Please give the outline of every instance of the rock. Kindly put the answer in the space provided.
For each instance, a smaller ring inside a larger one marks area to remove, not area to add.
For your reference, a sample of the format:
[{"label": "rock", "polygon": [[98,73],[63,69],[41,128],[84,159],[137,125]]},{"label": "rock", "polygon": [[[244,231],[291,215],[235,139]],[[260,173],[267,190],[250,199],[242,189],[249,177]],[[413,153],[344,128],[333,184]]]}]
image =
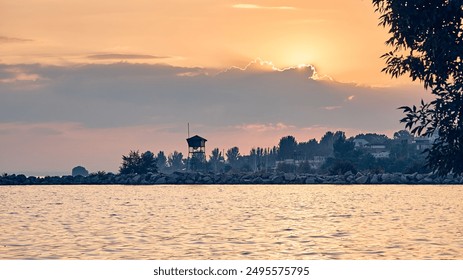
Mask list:
[{"label": "rock", "polygon": [[177,177],[171,176],[167,176],[165,179],[165,183],[168,184],[177,184],[178,182]]},{"label": "rock", "polygon": [[392,183],[392,178],[391,174],[382,174],[381,179],[382,177],[382,182],[386,184],[388,184]]},{"label": "rock", "polygon": [[346,181],[342,178],[339,177],[341,176],[336,176],[333,181],[333,184],[346,184]]},{"label": "rock", "polygon": [[37,178],[33,176],[29,176],[28,179],[30,184],[36,184],[38,183],[38,179]]},{"label": "rock", "polygon": [[317,183],[315,178],[311,177],[308,177],[307,179],[306,177],[305,184],[315,184]]},{"label": "rock", "polygon": [[297,175],[295,181],[294,179],[293,183],[298,184],[304,184],[306,179],[306,176]]},{"label": "rock", "polygon": [[204,184],[209,184],[213,183],[212,179],[210,178],[212,177],[206,176],[202,178],[201,182]]},{"label": "rock", "polygon": [[399,184],[401,182],[401,178],[400,175],[396,174],[391,174],[390,181],[391,184]]},{"label": "rock", "polygon": [[355,176],[354,175],[350,175],[346,177],[346,181],[349,183],[353,183],[355,180]]},{"label": "rock", "polygon": [[409,182],[410,181],[406,178],[408,177],[403,174],[401,174],[400,177],[400,183],[403,184],[408,184]]},{"label": "rock", "polygon": [[163,176],[159,177],[155,182],[155,184],[166,184],[167,182],[166,178]]},{"label": "rock", "polygon": [[323,184],[326,180],[324,176],[316,176],[315,179],[316,183],[321,184]]},{"label": "rock", "polygon": [[243,180],[251,180],[255,178],[255,175],[250,173],[251,174],[245,174],[240,178]]},{"label": "rock", "polygon": [[416,177],[417,173],[415,173],[406,175],[405,176],[407,180],[407,184],[409,184],[413,183],[416,179]]},{"label": "rock", "polygon": [[265,180],[265,179],[269,179],[270,177],[270,173],[264,173],[260,174],[260,177]]},{"label": "rock", "polygon": [[377,174],[373,174],[370,181],[371,184],[377,184],[379,183],[378,176]]},{"label": "rock", "polygon": [[431,184],[435,183],[434,180],[428,177],[425,178],[420,181],[421,184]]},{"label": "rock", "polygon": [[28,177],[24,175],[11,175],[5,174],[0,177],[0,185],[26,185],[24,184],[43,185],[100,184],[211,184],[253,184],[257,185],[262,184],[463,184],[463,177],[453,177],[452,175],[443,177],[439,177],[435,174],[404,174],[400,173],[386,174],[366,174],[358,173],[354,175],[347,172],[342,175],[318,175],[314,174],[274,173],[267,173],[263,172],[253,173],[227,173],[223,174],[190,172],[177,172],[170,174],[154,173],[142,174],[129,174],[125,175],[108,173],[101,173],[91,174],[86,177],[80,176],[68,176]]},{"label": "rock", "polygon": [[350,171],[348,171],[343,175],[346,177],[348,177],[355,174],[351,173],[353,172],[349,170]]},{"label": "rock", "polygon": [[252,180],[252,184],[263,184],[264,182],[264,180],[260,177],[256,177],[258,178],[255,178]]},{"label": "rock", "polygon": [[139,183],[141,180],[141,175],[137,175],[132,178],[132,182],[135,184]]},{"label": "rock", "polygon": [[368,176],[363,175],[359,177],[354,181],[358,184],[365,184],[367,183],[369,178],[368,177]]},{"label": "rock", "polygon": [[194,182],[196,180],[196,176],[195,173],[187,172],[189,173],[185,173],[185,178],[186,180],[190,180]]},{"label": "rock", "polygon": [[285,173],[284,176],[285,181],[290,182],[294,181],[296,179],[296,175],[293,173]]}]

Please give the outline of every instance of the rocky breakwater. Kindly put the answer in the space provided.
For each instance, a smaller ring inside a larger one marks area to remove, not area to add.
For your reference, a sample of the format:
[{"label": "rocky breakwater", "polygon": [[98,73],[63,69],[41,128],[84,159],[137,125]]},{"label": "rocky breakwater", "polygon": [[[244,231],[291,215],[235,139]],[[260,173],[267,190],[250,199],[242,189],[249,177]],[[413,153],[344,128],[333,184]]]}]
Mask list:
[{"label": "rocky breakwater", "polygon": [[446,177],[439,177],[434,174],[403,174],[399,173],[387,174],[352,173],[352,171],[342,175],[296,174],[292,173],[225,173],[217,174],[213,173],[191,172],[175,172],[170,174],[156,173],[123,175],[110,173],[98,174],[91,174],[85,177],[81,176],[55,176],[39,177],[20,175],[6,175],[0,176],[0,185],[211,185],[218,184],[222,185],[245,184],[266,185],[275,184],[369,184],[373,185],[390,184],[463,184],[463,177],[454,177],[450,175]]}]

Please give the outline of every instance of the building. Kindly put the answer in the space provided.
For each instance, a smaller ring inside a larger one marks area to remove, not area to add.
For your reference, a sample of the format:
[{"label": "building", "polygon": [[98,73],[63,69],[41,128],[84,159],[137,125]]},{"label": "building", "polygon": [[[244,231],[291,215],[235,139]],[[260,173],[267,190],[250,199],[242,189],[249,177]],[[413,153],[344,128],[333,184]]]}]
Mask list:
[{"label": "building", "polygon": [[416,147],[416,150],[420,151],[424,151],[426,149],[430,149],[435,141],[437,137],[432,136],[426,137],[422,136],[424,137],[417,137],[414,139],[414,143]]},{"label": "building", "polygon": [[364,146],[365,150],[370,153],[373,157],[378,158],[389,158],[390,154],[390,152],[384,144],[368,144]]},{"label": "building", "polygon": [[358,138],[353,140],[354,144],[354,148],[356,149],[363,148],[370,143],[366,140],[361,138]]},{"label": "building", "polygon": [[203,161],[205,161],[206,158],[205,153],[206,153],[205,148],[205,143],[207,140],[197,135],[194,136],[187,139],[188,147],[189,151],[188,158],[192,158],[194,157],[199,159]]},{"label": "building", "polygon": [[361,138],[358,138],[353,140],[354,144],[354,148],[358,150],[360,149],[371,154],[373,157],[378,158],[389,158],[390,156],[390,152],[386,145],[382,144],[378,144],[370,143],[370,142],[366,140]]}]

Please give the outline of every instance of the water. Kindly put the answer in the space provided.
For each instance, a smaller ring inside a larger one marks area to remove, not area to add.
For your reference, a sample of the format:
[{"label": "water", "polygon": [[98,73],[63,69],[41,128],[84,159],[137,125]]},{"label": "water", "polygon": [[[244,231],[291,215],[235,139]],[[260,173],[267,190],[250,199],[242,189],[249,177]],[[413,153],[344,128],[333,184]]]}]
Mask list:
[{"label": "water", "polygon": [[238,186],[12,186],[0,187],[0,259],[463,259],[463,186],[262,186],[242,185]]}]

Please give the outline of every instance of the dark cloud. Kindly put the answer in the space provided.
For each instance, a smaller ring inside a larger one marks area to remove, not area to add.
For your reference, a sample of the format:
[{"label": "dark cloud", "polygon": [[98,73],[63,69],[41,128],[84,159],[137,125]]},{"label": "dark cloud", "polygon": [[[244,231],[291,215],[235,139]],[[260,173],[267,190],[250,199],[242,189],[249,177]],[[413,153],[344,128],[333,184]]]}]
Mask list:
[{"label": "dark cloud", "polygon": [[[109,65],[95,64],[76,66],[10,65],[0,65],[0,73],[10,74],[13,67],[17,76],[27,72],[26,77],[40,76],[37,81],[23,81],[0,83],[0,121],[5,122],[67,122],[80,123],[88,127],[117,127],[143,125],[183,124],[187,122],[192,122],[215,128],[247,124],[255,124],[282,123],[300,127],[320,126],[353,128],[368,131],[377,131],[402,128],[398,121],[402,116],[397,107],[416,103],[422,97],[420,88],[372,88],[331,81],[313,79],[314,69],[310,67],[280,71],[250,71],[240,70],[226,71],[216,75],[207,75],[208,69],[144,64],[118,63]],[[27,87],[16,87],[22,82],[27,82]]]},{"label": "dark cloud", "polygon": [[142,59],[162,59],[169,58],[166,56],[158,56],[139,54],[125,54],[115,53],[112,53],[108,54],[98,54],[88,55],[87,58],[94,60],[113,60],[117,59],[121,60]]},{"label": "dark cloud", "polygon": [[30,39],[20,38],[4,36],[0,36],[0,44],[13,43],[22,43],[31,42],[34,41]]}]

